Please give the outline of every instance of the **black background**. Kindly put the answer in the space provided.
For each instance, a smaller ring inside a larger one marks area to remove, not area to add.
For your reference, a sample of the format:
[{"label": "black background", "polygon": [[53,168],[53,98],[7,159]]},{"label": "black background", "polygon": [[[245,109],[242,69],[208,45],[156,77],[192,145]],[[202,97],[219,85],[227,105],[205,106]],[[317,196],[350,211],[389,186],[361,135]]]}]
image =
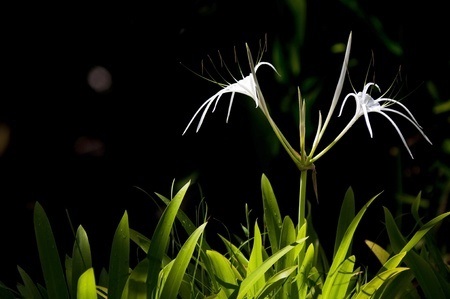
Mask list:
[{"label": "black background", "polygon": [[[125,210],[129,213],[130,225],[150,237],[160,212],[149,195],[157,192],[169,197],[172,181],[179,183],[192,177],[194,185],[182,208],[193,216],[200,202],[200,188],[209,208],[211,235],[225,227],[237,231],[244,220],[244,204],[249,203],[254,218],[261,218],[260,185],[261,173],[267,174],[273,185],[283,212],[295,219],[297,211],[298,172],[283,150],[275,157],[256,140],[272,133],[268,127],[255,129],[248,119],[263,120],[259,110],[236,99],[229,122],[225,123],[227,100],[223,100],[214,114],[209,114],[199,134],[192,129],[182,137],[183,130],[200,104],[218,90],[217,86],[195,76],[179,63],[199,71],[201,60],[220,51],[224,53],[243,48],[245,41],[255,46],[267,34],[268,44],[293,32],[286,6],[274,1],[178,1],[167,3],[102,3],[51,5],[19,5],[3,9],[2,30],[0,121],[10,134],[6,149],[0,158],[0,227],[1,233],[0,280],[11,286],[18,281],[17,264],[39,281],[40,269],[34,238],[32,211],[36,200],[42,204],[51,222],[61,254],[71,253],[73,241],[66,210],[74,226],[83,225],[89,236],[96,266],[107,267],[112,236]],[[343,54],[330,54],[331,45],[346,42],[349,32],[353,32],[352,56],[361,62],[351,75],[355,86],[361,86],[373,50],[377,79],[387,89],[400,66],[412,92],[406,103],[435,145],[431,146],[422,138],[410,147],[416,159],[410,159],[395,131],[385,119],[373,117],[374,139],[370,138],[362,120],[326,155],[317,162],[320,198],[318,205],[309,189],[316,227],[325,245],[332,246],[338,210],[346,189],[353,186],[359,207],[377,193],[384,191],[360,229],[363,238],[382,238],[382,205],[396,208],[395,199],[398,159],[388,153],[396,145],[402,154],[401,169],[405,175],[403,190],[414,195],[423,190],[436,203],[438,195],[431,186],[436,178],[430,168],[437,159],[446,158],[440,151],[440,143],[447,135],[448,123],[435,117],[432,109],[436,103],[427,92],[425,82],[436,82],[444,101],[448,96],[450,50],[447,41],[450,30],[441,2],[431,0],[423,7],[404,1],[378,1],[373,5],[365,4],[365,11],[381,20],[385,33],[403,45],[404,54],[397,57],[386,49],[368,20],[358,16],[340,1],[316,1],[308,4],[305,47],[302,51],[302,74],[298,82],[312,75],[323,78],[323,95],[311,115],[315,125],[317,108],[325,114],[337,81]],[[296,148],[297,125],[289,115],[279,111],[276,100],[282,90],[272,78],[273,86],[267,87],[267,101],[272,104],[273,117]],[[88,73],[95,66],[105,67],[112,75],[112,86],[107,92],[97,93],[87,82]],[[100,147],[92,151],[77,151],[80,140],[90,140]],[[406,122],[399,126],[407,138],[413,138],[418,133]],[[345,120],[338,120],[330,128],[330,137],[345,125]],[[371,253],[364,249],[361,256],[370,259]],[[344,93],[352,91],[347,80]]]}]

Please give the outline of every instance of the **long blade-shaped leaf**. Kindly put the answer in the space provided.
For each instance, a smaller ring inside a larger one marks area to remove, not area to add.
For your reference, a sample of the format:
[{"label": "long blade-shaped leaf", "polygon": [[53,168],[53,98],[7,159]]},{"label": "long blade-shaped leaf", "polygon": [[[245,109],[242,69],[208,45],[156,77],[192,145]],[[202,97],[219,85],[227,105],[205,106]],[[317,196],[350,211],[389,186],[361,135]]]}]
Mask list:
[{"label": "long blade-shaped leaf", "polygon": [[336,254],[342,239],[348,227],[355,216],[355,205],[353,189],[351,187],[348,188],[343,201],[340,212],[337,229],[335,242],[334,249],[334,254]]},{"label": "long blade-shaped leaf", "polygon": [[219,234],[220,239],[221,238],[225,245],[229,254],[232,265],[237,269],[242,277],[246,277],[247,275],[247,270],[249,261],[248,260],[242,251],[232,243]]},{"label": "long blade-shaped leaf", "polygon": [[159,273],[162,267],[163,256],[165,255],[170,238],[170,233],[175,219],[183,199],[191,182],[188,182],[179,190],[164,211],[155,229],[150,245],[147,256],[149,260],[149,265],[147,279],[149,294],[150,299],[153,295],[157,288],[158,278]]},{"label": "long blade-shaped leaf", "polygon": [[348,288],[352,279],[354,275],[353,270],[354,272],[354,267],[356,258],[352,255],[345,260],[341,265],[336,275],[335,282],[332,287],[328,298],[345,298],[347,293]]},{"label": "long blade-shaped leaf", "polygon": [[391,298],[420,299],[421,297],[418,292],[418,290],[414,282],[414,275],[412,271],[402,271],[387,281],[386,283],[379,287],[377,291],[371,298],[376,299]]},{"label": "long blade-shaped leaf", "polygon": [[282,223],[282,219],[275,195],[273,191],[272,187],[267,177],[263,173],[261,180],[262,197],[263,201],[264,217],[265,224],[267,228],[272,254],[279,250],[280,244],[279,246]]},{"label": "long blade-shaped leaf", "polygon": [[237,281],[242,279],[242,278],[233,267],[233,266],[227,258],[220,253],[214,250],[208,250],[207,253],[208,258],[211,262],[212,267],[213,271],[212,276],[218,281],[217,286],[220,286],[220,291],[216,294],[220,298],[229,298],[234,291],[238,288]]},{"label": "long blade-shaped leaf", "polygon": [[[24,284],[24,290],[27,294],[22,293],[23,298],[31,298],[38,299],[42,298],[42,297],[37,287],[33,281],[30,277],[22,268],[18,266],[18,270]],[[2,298],[1,295],[0,298]]]},{"label": "long blade-shaped leaf", "polygon": [[428,232],[445,218],[450,215],[450,212],[446,212],[434,218],[428,222],[423,225],[414,235],[403,248],[402,251],[408,251],[414,247]]},{"label": "long blade-shaped leaf", "polygon": [[[255,271],[262,265],[263,261],[263,251],[262,240],[259,228],[256,222],[254,228],[254,234],[253,245],[248,265],[247,275],[251,275]],[[250,289],[249,294],[250,299],[264,286],[265,282],[264,276],[262,274],[259,279],[253,282],[253,288]]]},{"label": "long blade-shaped leaf", "polygon": [[[280,249],[290,244],[294,243],[297,237],[297,233],[293,222],[289,216],[284,217],[280,238]],[[276,265],[278,271],[280,271],[295,264],[294,262],[296,257],[295,252],[291,251],[284,256]]]},{"label": "long blade-shaped leaf", "polygon": [[329,296],[333,285],[337,276],[339,268],[346,258],[356,229],[365,212],[372,202],[377,198],[379,194],[368,201],[364,206],[358,213],[347,228],[346,232],[343,237],[339,247],[335,254],[333,261],[331,265],[326,279],[322,291],[322,293],[325,298],[333,298]]},{"label": "long blade-shaped leaf", "polygon": [[82,226],[79,226],[76,233],[76,237],[73,249],[72,259],[71,286],[71,294],[72,298],[76,298],[77,283],[80,276],[87,270],[92,267],[92,263],[90,247],[88,237],[86,232]]},{"label": "long blade-shaped leaf", "polygon": [[78,281],[77,288],[77,297],[75,298],[82,299],[97,299],[96,280],[95,282],[94,269],[90,268],[84,272],[80,277]]},{"label": "long blade-shaped leaf", "polygon": [[385,283],[400,273],[409,269],[410,268],[401,267],[397,267],[399,268],[390,269],[380,273],[373,279],[368,283],[363,286],[355,298],[356,299],[360,299],[371,298],[376,291]]},{"label": "long blade-shaped leaf", "polygon": [[382,264],[386,263],[386,262],[389,258],[390,254],[383,248],[379,245],[374,242],[369,240],[365,240],[366,245],[369,247],[369,248],[375,255],[380,262]]},{"label": "long blade-shaped leaf", "polygon": [[188,265],[192,258],[193,253],[197,244],[198,240],[203,233],[204,230],[207,223],[203,223],[192,233],[184,244],[181,248],[174,261],[166,280],[161,293],[161,298],[173,299],[177,299],[178,292]]},{"label": "long blade-shaped leaf", "polygon": [[310,272],[314,265],[315,255],[315,249],[313,244],[309,244],[309,245],[306,251],[302,262],[301,263],[299,271],[298,271],[295,283],[298,290],[298,297],[301,298],[305,298],[308,290],[308,283],[307,281],[310,275]]},{"label": "long blade-shaped leaf", "polygon": [[439,215],[421,227],[407,243],[397,226],[393,217],[389,210],[385,208],[384,211],[385,212],[386,226],[392,248],[396,252],[407,252],[404,260],[408,267],[410,267],[427,298],[446,298],[445,292],[447,291],[449,285],[441,285],[440,281],[431,265],[411,249],[417,244],[432,227],[441,221],[450,214],[450,212]]},{"label": "long blade-shaped leaf", "polygon": [[249,291],[253,286],[266,272],[268,270],[283,256],[291,250],[299,246],[304,246],[304,241],[305,243],[306,238],[304,238],[299,240],[295,243],[287,246],[281,249],[277,252],[266,259],[260,267],[246,277],[242,282],[240,286],[239,292],[236,299],[241,299],[245,297]]},{"label": "long blade-shaped leaf", "polygon": [[126,210],[116,230],[113,240],[111,252],[110,256],[109,269],[108,298],[111,299],[117,299],[121,298],[122,292],[128,278],[129,274],[130,243],[129,224]]},{"label": "long blade-shaped leaf", "polygon": [[146,280],[147,282],[148,263],[148,259],[145,259],[140,262],[137,265],[132,271],[129,276],[127,281],[124,287],[124,291],[122,293],[121,299],[147,299],[147,285]]},{"label": "long blade-shaped leaf", "polygon": [[[191,220],[182,210],[178,210],[177,217],[177,218],[180,222],[182,226],[185,230],[188,235],[191,235],[197,227],[196,226]],[[171,202],[169,199],[164,196],[160,194],[155,194],[167,205]],[[205,251],[210,249],[210,247],[206,240],[202,240],[202,246]]]},{"label": "long blade-shaped leaf", "polygon": [[287,268],[275,274],[267,280],[266,284],[265,285],[259,292],[256,296],[257,299],[270,298],[269,296],[271,292],[276,292],[277,288],[281,287],[282,285],[297,268],[297,266],[294,266]]},{"label": "long blade-shaped leaf", "polygon": [[60,299],[69,298],[69,294],[60,258],[50,223],[44,210],[40,204],[36,202],[34,210],[34,225],[37,244],[43,274],[49,299]]}]

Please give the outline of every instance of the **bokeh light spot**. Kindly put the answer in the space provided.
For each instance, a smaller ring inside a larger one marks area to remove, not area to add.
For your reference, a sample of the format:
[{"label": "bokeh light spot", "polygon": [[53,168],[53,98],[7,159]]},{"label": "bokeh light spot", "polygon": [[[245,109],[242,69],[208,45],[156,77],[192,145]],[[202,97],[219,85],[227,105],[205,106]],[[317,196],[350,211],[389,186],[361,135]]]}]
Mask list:
[{"label": "bokeh light spot", "polygon": [[99,93],[103,93],[111,89],[112,83],[112,78],[111,74],[105,67],[99,66],[95,66],[89,71],[87,79],[89,86],[94,90]]}]

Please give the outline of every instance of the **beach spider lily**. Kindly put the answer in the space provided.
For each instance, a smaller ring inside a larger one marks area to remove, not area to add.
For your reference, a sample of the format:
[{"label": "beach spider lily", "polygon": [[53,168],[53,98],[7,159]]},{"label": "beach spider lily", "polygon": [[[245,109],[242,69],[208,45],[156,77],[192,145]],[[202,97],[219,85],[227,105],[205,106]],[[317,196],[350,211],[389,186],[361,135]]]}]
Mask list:
[{"label": "beach spider lily", "polygon": [[[373,97],[370,92],[374,88],[381,92],[380,88],[376,83],[370,82],[364,85],[363,91],[357,92],[355,91],[349,94],[345,97],[340,110],[339,116],[340,116],[348,98],[353,98],[356,104],[355,113],[350,123],[353,123],[363,115],[371,138],[373,138],[373,133],[368,114],[371,113],[379,113],[391,123],[397,132],[411,157],[414,158],[404,137],[398,126],[394,121],[387,113],[393,113],[401,116],[412,124],[431,145],[432,143],[428,137],[426,136],[421,127],[408,108],[399,101],[391,98],[385,97],[385,93],[378,98]],[[404,113],[390,107],[396,105],[403,109]]]},{"label": "beach spider lily", "polygon": [[245,95],[251,98],[255,103],[257,109],[259,106],[266,115],[266,106],[263,98],[262,98],[256,78],[256,72],[260,66],[265,65],[269,66],[276,72],[277,72],[274,66],[270,63],[261,61],[262,53],[268,47],[265,44],[258,56],[258,61],[253,67],[248,75],[244,76],[238,62],[238,65],[242,78],[238,79],[233,76],[227,66],[223,61],[219,53],[221,64],[228,72],[232,78],[232,82],[228,82],[220,73],[217,69],[211,58],[210,59],[212,65],[215,71],[216,71],[225,83],[219,82],[213,78],[209,72],[206,73],[212,78],[207,78],[194,72],[197,75],[211,82],[215,83],[221,87],[221,89],[203,103],[196,112],[184,130],[183,135],[184,135],[198,115],[201,114],[196,130],[198,132],[202,124],[207,113],[213,105],[211,112],[214,112],[217,106],[219,101],[223,95],[229,93],[231,94],[226,121],[228,123],[229,118],[234,98],[236,93]]}]

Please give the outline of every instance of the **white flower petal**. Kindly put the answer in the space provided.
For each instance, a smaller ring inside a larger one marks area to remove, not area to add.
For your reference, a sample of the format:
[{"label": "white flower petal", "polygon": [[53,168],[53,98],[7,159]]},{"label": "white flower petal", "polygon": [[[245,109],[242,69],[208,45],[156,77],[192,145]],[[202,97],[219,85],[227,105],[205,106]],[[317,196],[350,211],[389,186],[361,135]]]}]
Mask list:
[{"label": "white flower petal", "polygon": [[[372,82],[365,84],[362,92],[354,93],[350,93],[345,97],[341,107],[340,116],[347,99],[353,96],[357,105],[355,115],[351,121],[360,117],[364,116],[365,121],[371,137],[373,137],[373,134],[368,113],[378,113],[387,119],[394,127],[412,158],[414,158],[408,146],[404,137],[394,120],[385,112],[394,113],[401,116],[406,119],[415,126],[415,127],[430,144],[432,144],[428,137],[426,136],[421,127],[408,108],[403,104],[396,100],[389,98],[382,98],[374,99],[368,91],[371,86],[376,87],[380,92],[380,89],[378,85]],[[390,108],[387,108],[395,104],[400,106],[406,113]]]},{"label": "white flower petal", "polygon": [[223,87],[223,88],[214,95],[204,102],[196,112],[188,124],[183,133],[183,136],[200,113],[201,113],[200,119],[197,127],[196,132],[198,132],[212,104],[214,103],[214,106],[211,112],[215,111],[220,99],[223,95],[227,93],[231,93],[230,101],[227,113],[226,122],[228,122],[231,110],[235,95],[237,93],[245,95],[253,99],[255,103],[256,109],[260,105],[257,92],[257,86],[255,81],[254,72],[262,65],[267,65],[271,67],[274,71],[278,73],[273,65],[267,62],[259,62],[255,67],[253,72],[239,80],[235,79],[235,83],[216,83]]},{"label": "white flower petal", "polygon": [[394,121],[385,113],[381,111],[377,112],[379,113],[385,117],[385,118],[389,120],[396,130],[400,137],[403,143],[411,157],[411,158],[415,159],[414,158],[407,144],[407,143],[400,130]]}]

